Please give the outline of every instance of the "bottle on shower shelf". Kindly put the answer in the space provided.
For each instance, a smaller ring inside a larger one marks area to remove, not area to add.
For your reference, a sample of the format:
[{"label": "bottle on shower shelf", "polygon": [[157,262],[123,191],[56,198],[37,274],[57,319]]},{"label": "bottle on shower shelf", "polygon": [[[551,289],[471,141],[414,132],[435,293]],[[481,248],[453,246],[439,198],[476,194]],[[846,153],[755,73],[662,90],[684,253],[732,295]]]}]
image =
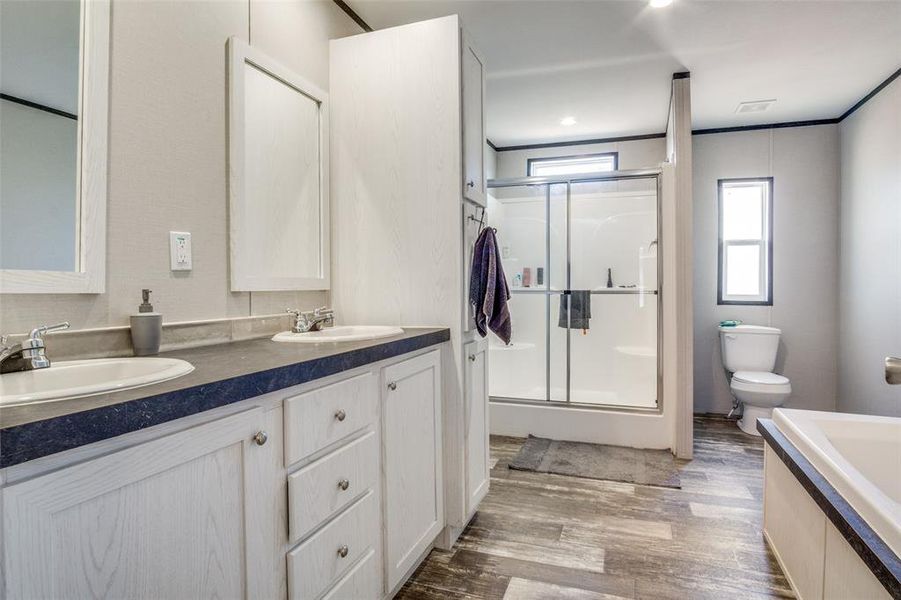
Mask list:
[{"label": "bottle on shower shelf", "polygon": [[612,288],[614,287],[612,279],[612,268],[608,268],[607,271],[607,280],[606,287],[608,288]]}]

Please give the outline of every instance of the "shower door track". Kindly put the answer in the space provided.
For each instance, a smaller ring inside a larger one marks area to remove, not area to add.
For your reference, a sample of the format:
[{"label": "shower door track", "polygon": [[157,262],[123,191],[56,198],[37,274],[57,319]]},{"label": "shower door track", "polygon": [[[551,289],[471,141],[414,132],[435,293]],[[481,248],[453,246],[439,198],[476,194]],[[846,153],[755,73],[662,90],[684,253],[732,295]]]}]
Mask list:
[{"label": "shower door track", "polygon": [[[551,281],[550,202],[550,186],[555,185],[566,185],[566,207],[565,228],[566,250],[566,279],[567,289],[561,290],[544,289],[540,290],[510,290],[514,294],[543,294],[546,299],[546,325],[545,348],[546,386],[545,401],[491,396],[489,400],[506,403],[549,405],[630,412],[663,413],[663,330],[662,323],[663,257],[661,168],[611,171],[602,173],[580,174],[565,176],[533,176],[487,180],[488,189],[527,186],[545,186],[545,261],[548,285]],[[561,300],[571,292],[571,188],[573,184],[652,178],[656,181],[656,222],[658,246],[657,259],[657,290],[643,290],[620,288],[590,291],[590,295],[657,295],[657,358],[656,407],[647,407],[571,402],[571,327],[566,328],[566,401],[552,400],[551,395],[551,320],[550,297],[556,293],[561,295]]]}]

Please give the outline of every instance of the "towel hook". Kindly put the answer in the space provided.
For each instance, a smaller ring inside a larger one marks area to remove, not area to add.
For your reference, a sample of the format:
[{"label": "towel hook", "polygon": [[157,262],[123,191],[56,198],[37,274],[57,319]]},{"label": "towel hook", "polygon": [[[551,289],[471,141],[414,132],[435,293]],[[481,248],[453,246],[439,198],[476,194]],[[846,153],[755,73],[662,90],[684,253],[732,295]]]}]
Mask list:
[{"label": "towel hook", "polygon": [[[468,215],[467,218],[469,220],[478,223],[478,231],[481,232],[484,227],[484,220],[487,212],[484,207],[480,207],[482,212],[478,218],[472,215]],[[495,233],[497,232],[496,228],[491,228]]]}]

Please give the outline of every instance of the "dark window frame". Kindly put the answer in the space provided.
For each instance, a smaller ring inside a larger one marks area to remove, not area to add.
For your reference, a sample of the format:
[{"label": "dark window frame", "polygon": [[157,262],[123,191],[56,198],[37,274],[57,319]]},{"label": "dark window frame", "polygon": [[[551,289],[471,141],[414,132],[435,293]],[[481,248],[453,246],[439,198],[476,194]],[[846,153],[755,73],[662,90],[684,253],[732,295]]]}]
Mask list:
[{"label": "dark window frame", "polygon": [[531,177],[532,165],[535,162],[544,162],[556,160],[567,160],[584,158],[613,157],[614,172],[619,169],[618,151],[613,152],[589,153],[570,155],[555,156],[535,157],[527,159],[527,164],[526,175]]},{"label": "dark window frame", "polygon": [[[725,178],[717,180],[717,217],[718,227],[717,272],[717,305],[773,306],[773,250],[774,230],[773,226],[774,204],[774,177],[742,177],[740,178]],[[765,300],[746,301],[734,300],[724,300],[723,288],[724,284],[723,277],[724,246],[723,233],[723,183],[739,183],[737,182],[754,183],[767,183],[768,193],[766,246],[765,250],[767,260],[766,271],[767,295]]]}]

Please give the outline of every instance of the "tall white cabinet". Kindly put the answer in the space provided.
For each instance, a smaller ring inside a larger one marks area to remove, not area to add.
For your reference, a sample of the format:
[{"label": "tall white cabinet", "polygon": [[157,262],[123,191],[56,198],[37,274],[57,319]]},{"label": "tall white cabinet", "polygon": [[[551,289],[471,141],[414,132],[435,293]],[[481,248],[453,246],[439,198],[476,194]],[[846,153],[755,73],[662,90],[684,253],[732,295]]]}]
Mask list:
[{"label": "tall white cabinet", "polygon": [[340,322],[358,324],[437,325],[451,328],[451,345],[442,354],[444,501],[446,529],[438,544],[450,545],[471,517],[488,487],[487,462],[487,353],[480,350],[471,366],[464,345],[479,338],[470,323],[466,299],[471,249],[479,225],[466,217],[479,215],[485,203],[486,185],[484,166],[484,64],[455,15],[331,41],[330,46],[332,275],[332,301]]}]

